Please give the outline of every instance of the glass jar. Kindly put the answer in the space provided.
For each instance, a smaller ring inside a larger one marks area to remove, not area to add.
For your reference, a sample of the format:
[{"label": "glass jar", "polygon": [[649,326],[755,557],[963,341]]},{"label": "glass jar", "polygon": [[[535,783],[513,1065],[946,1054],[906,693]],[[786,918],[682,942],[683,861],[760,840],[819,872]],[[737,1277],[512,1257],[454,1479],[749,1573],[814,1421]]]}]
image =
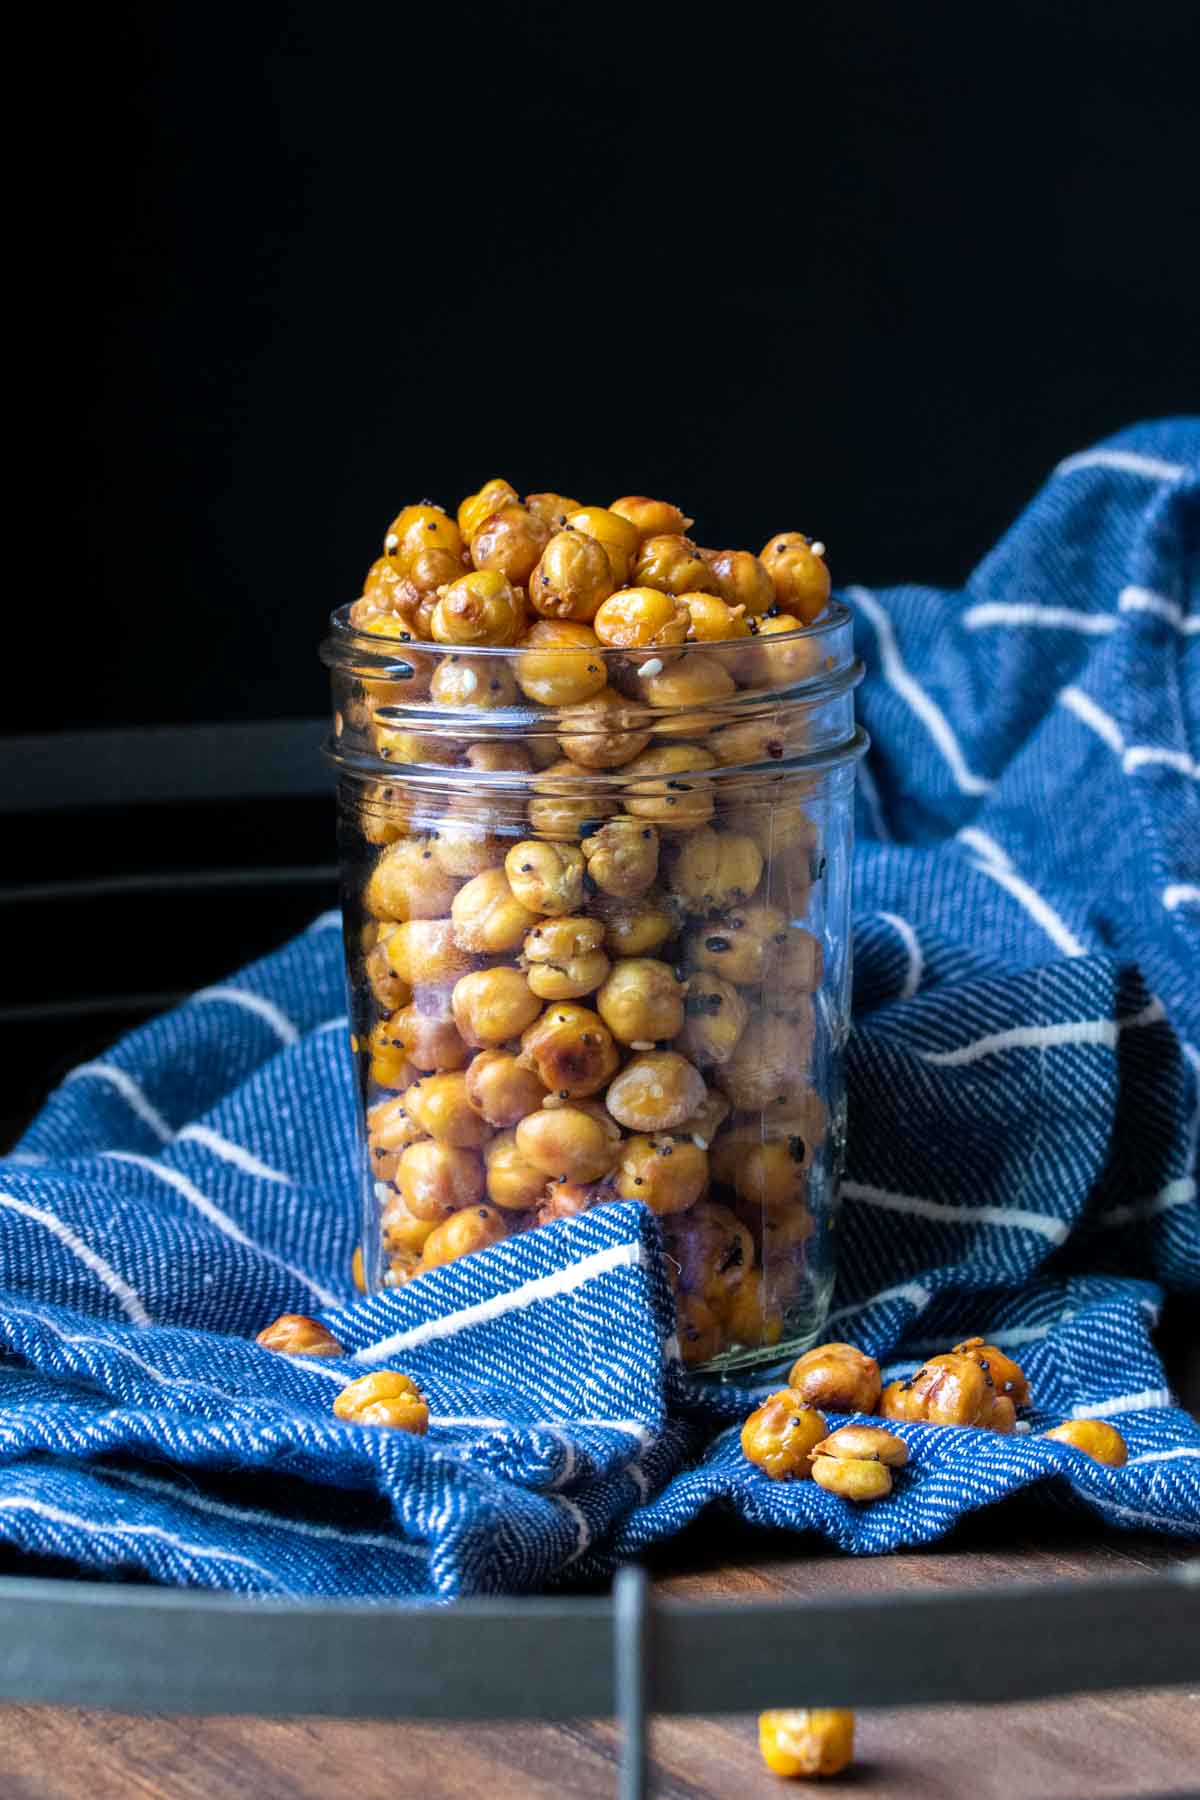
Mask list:
[{"label": "glass jar", "polygon": [[677,1304],[682,1357],[695,1370],[725,1373],[793,1357],[820,1337],[831,1294],[845,1113],[841,1069],[850,994],[849,896],[854,768],[867,742],[853,721],[853,690],[860,678],[848,610],[833,602],[814,626],[785,634],[637,652],[575,647],[459,649],[405,642],[394,619],[357,630],[339,610],[322,654],[332,673],[350,1012],[360,1094],[365,1286],[395,1285],[503,1238],[617,1199],[642,1199],[658,1216]]}]

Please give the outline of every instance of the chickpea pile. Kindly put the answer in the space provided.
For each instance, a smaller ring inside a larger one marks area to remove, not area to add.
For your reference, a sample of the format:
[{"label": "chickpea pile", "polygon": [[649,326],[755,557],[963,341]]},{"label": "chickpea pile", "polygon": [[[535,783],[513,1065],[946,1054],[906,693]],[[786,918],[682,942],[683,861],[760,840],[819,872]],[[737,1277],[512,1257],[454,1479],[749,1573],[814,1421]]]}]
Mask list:
[{"label": "chickpea pile", "polygon": [[[641,1200],[662,1219],[683,1359],[695,1365],[728,1350],[753,1354],[785,1340],[816,1228],[809,1205],[811,1168],[823,1155],[829,1120],[813,1079],[823,944],[799,922],[825,872],[810,780],[764,791],[761,769],[801,742],[778,723],[784,709],[753,701],[823,672],[816,638],[794,635],[822,615],[831,593],[823,546],[791,531],[772,537],[761,552],[703,549],[687,534],[693,522],[669,502],[629,495],[603,508],[550,492],[525,495],[495,477],[450,514],[428,500],[404,507],[391,524],[348,623],[372,644],[371,673],[342,691],[335,727],[396,772],[356,792],[362,877],[347,909],[355,1022],[386,1284],[397,1285],[514,1234],[616,1200]],[[759,767],[737,794],[711,774]],[[489,717],[499,710],[523,723],[503,729]]]}]

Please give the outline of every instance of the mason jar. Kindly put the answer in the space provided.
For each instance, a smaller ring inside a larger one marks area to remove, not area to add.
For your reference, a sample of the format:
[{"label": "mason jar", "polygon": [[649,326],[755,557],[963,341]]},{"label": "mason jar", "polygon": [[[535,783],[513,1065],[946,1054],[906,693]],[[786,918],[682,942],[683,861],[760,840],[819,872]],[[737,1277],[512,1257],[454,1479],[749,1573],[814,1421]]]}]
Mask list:
[{"label": "mason jar", "polygon": [[832,1291],[845,1112],[841,1071],[850,995],[850,890],[853,772],[866,740],[854,724],[853,691],[860,677],[848,609],[833,601],[813,626],[777,635],[636,651],[570,645],[459,650],[406,641],[394,617],[354,628],[347,607],[334,614],[322,656],[331,669],[349,1001],[359,1100],[363,1213],[362,1280],[369,1291],[402,1282],[510,1236],[617,1201],[640,1201],[657,1214],[685,1363],[698,1372],[727,1373],[791,1358],[820,1338]]}]

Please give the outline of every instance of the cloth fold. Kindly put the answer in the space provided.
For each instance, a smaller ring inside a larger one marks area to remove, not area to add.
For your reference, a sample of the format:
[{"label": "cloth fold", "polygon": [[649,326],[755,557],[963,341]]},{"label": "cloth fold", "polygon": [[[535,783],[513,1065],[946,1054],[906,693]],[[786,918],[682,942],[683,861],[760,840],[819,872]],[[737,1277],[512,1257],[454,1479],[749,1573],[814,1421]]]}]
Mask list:
[{"label": "cloth fold", "polygon": [[[0,1172],[0,1539],[91,1571],[258,1592],[431,1598],[589,1582],[712,1506],[868,1554],[935,1539],[964,1514],[1025,1489],[1047,1506],[1083,1509],[1112,1527],[1200,1533],[1200,1430],[1172,1401],[1150,1336],[1165,1291],[1200,1287],[1200,420],[1141,425],[1064,462],[962,591],[847,589],[867,670],[859,711],[873,740],[857,798],[854,1026],[846,1056],[850,1119],[839,1278],[830,1330],[879,1355],[892,1375],[975,1330],[1020,1354],[1036,1403],[1017,1437],[905,1426],[912,1457],[889,1499],[861,1509],[808,1483],[771,1484],[740,1457],[736,1430],[755,1392],[696,1383],[680,1368],[654,1219],[637,1205],[606,1205],[365,1301],[347,1290],[357,1221],[353,1111],[338,920],[328,915],[296,941],[71,1071]],[[343,1424],[330,1411],[338,1387],[373,1365],[403,1367],[430,1397],[427,1439]],[[345,1360],[286,1359],[257,1348],[252,1334],[285,1309],[318,1313],[348,1349]],[[1110,1470],[1036,1433],[1070,1415],[1111,1417],[1129,1442],[1130,1463]]]}]

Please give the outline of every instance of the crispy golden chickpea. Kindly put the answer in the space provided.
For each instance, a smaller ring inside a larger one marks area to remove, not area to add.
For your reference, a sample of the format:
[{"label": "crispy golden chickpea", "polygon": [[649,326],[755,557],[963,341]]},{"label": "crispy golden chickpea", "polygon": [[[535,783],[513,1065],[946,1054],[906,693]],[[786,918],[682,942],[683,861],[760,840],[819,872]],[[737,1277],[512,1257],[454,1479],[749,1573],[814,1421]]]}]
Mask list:
[{"label": "crispy golden chickpea", "polygon": [[438,1142],[457,1148],[476,1148],[485,1142],[491,1134],[489,1126],[469,1104],[465,1074],[459,1070],[422,1077],[405,1092],[405,1104],[411,1117],[419,1127]]},{"label": "crispy golden chickpea", "polygon": [[510,501],[488,516],[471,536],[470,545],[471,560],[477,570],[497,570],[515,587],[525,587],[551,535],[550,526],[526,507]]},{"label": "crispy golden chickpea", "polygon": [[523,952],[526,962],[537,963],[566,960],[587,955],[599,950],[603,942],[605,929],[603,921],[584,915],[540,919],[525,941]]},{"label": "crispy golden chickpea", "polygon": [[849,1765],[853,1756],[854,1712],[844,1709],[787,1709],[762,1712],[759,1718],[759,1747],[764,1764],[774,1774],[787,1778],[837,1775]]},{"label": "crispy golden chickpea", "polygon": [[326,1357],[339,1357],[346,1354],[344,1346],[318,1321],[306,1315],[283,1314],[257,1334],[256,1341],[262,1347],[281,1354]]},{"label": "crispy golden chickpea", "polygon": [[793,614],[805,625],[812,623],[824,609],[831,594],[831,581],[828,566],[809,540],[798,532],[779,533],[765,545],[761,554],[774,588],[776,601],[785,611]]},{"label": "crispy golden chickpea", "polygon": [[742,1428],[741,1449],[748,1460],[774,1480],[802,1479],[811,1475],[810,1454],[815,1445],[829,1434],[824,1416],[789,1388],[774,1394],[750,1415]]},{"label": "crispy golden chickpea", "polygon": [[721,918],[707,921],[693,930],[687,944],[689,961],[698,968],[710,970],[736,985],[759,985],[768,977],[786,940],[787,920],[783,912],[774,906],[758,903],[740,906]]},{"label": "crispy golden chickpea", "polygon": [[715,1080],[738,1110],[759,1111],[790,1099],[809,1064],[815,1032],[815,1020],[810,1007],[803,1012],[788,1016],[776,1013],[756,1013],[749,1021],[729,1059],[715,1070]]},{"label": "crispy golden chickpea", "polygon": [[617,962],[597,995],[595,1007],[617,1041],[644,1050],[661,1040],[672,1038],[682,1028],[684,1017],[684,989],[667,963],[648,958],[627,958]]},{"label": "crispy golden chickpea", "polygon": [[399,924],[386,940],[387,955],[393,970],[412,986],[441,984],[452,982],[475,966],[475,958],[457,943],[452,918],[417,918]]},{"label": "crispy golden chickpea", "polygon": [[469,881],[455,894],[451,907],[455,941],[463,951],[492,955],[517,949],[538,917],[536,911],[520,902],[512,888],[505,868],[489,868]]},{"label": "crispy golden chickpea", "polygon": [[589,877],[602,893],[624,899],[634,899],[646,892],[653,884],[658,870],[659,838],[654,827],[630,815],[617,815],[581,841]]},{"label": "crispy golden chickpea", "polygon": [[763,871],[763,856],[753,838],[743,833],[706,828],[695,832],[685,839],[667,870],[669,885],[689,911],[706,913],[740,905],[751,898],[757,888]]},{"label": "crispy golden chickpea", "polygon": [[400,620],[412,610],[412,598],[403,573],[387,555],[381,555],[371,565],[364,579],[361,598],[351,610],[351,624],[360,627],[377,618],[393,614]]},{"label": "crispy golden chickpea", "polygon": [[722,599],[730,608],[742,606],[746,616],[759,616],[776,603],[775,589],[768,571],[762,560],[746,551],[724,550],[707,555],[706,560]]},{"label": "crispy golden chickpea", "polygon": [[694,1205],[704,1190],[708,1177],[708,1159],[706,1153],[689,1140],[662,1135],[652,1136],[634,1135],[623,1142],[616,1174],[616,1193],[625,1200],[643,1200],[653,1211],[661,1215],[679,1213]]},{"label": "crispy golden chickpea", "polygon": [[1047,1439],[1068,1444],[1081,1451],[1095,1461],[1113,1467],[1121,1467],[1127,1462],[1127,1446],[1121,1434],[1112,1426],[1101,1420],[1071,1419],[1042,1434]]},{"label": "crispy golden chickpea", "polygon": [[377,1021],[366,1044],[370,1059],[370,1079],[377,1087],[395,1089],[405,1087],[412,1081],[414,1072],[405,1052],[403,1039],[395,1036],[392,1014]]},{"label": "crispy golden chickpea", "polygon": [[706,1093],[704,1081],[696,1068],[676,1051],[654,1051],[633,1057],[607,1089],[606,1104],[611,1115],[631,1131],[652,1133],[676,1129],[703,1105]]},{"label": "crispy golden chickpea", "polygon": [[406,1005],[411,997],[411,987],[393,972],[386,956],[386,937],[391,933],[386,929],[364,958],[364,973],[379,1004],[389,1012],[394,1012]]},{"label": "crispy golden chickpea", "polygon": [[489,1201],[507,1211],[525,1211],[535,1206],[543,1199],[547,1183],[546,1171],[523,1155],[517,1143],[515,1132],[510,1129],[503,1131],[490,1142],[484,1152],[486,1186]]},{"label": "crispy golden chickpea", "polygon": [[525,628],[525,617],[522,603],[507,578],[497,569],[482,569],[459,577],[441,592],[433,609],[429,626],[434,642],[460,646],[508,646],[514,644]]},{"label": "crispy golden chickpea", "polygon": [[931,1357],[910,1379],[893,1381],[883,1390],[879,1405],[880,1415],[898,1420],[938,1424],[982,1426],[991,1422],[993,1395],[985,1373],[972,1358],[952,1353]]},{"label": "crispy golden chickpea", "polygon": [[908,1461],[908,1447],[903,1439],[881,1427],[863,1424],[851,1424],[838,1429],[814,1448],[813,1456],[839,1459],[877,1461],[893,1468],[903,1467]]},{"label": "crispy golden chickpea", "polygon": [[456,1071],[468,1060],[469,1051],[455,1025],[448,989],[422,987],[414,1001],[392,1014],[389,1022],[392,1045],[401,1050],[416,1070],[423,1073]]},{"label": "crispy golden chickpea", "polygon": [[488,741],[470,744],[466,749],[464,761],[469,768],[483,773],[514,772],[529,772],[532,766],[529,754],[522,745]]},{"label": "crispy golden chickpea", "polygon": [[345,1386],[333,1401],[333,1412],[341,1419],[359,1424],[397,1428],[416,1435],[424,1435],[428,1429],[429,1409],[417,1386],[406,1376],[393,1370],[378,1370],[360,1377]]},{"label": "crispy golden chickpea", "polygon": [[573,841],[593,830],[607,817],[617,811],[617,802],[592,794],[579,795],[580,769],[572,760],[565,759],[548,765],[535,780],[536,791],[528,805],[528,819],[532,830],[542,837],[564,841]]},{"label": "crispy golden chickpea", "polygon": [[630,565],[640,543],[640,535],[635,525],[629,520],[605,508],[588,506],[578,509],[567,517],[566,525],[600,542],[607,553],[614,582],[619,588],[627,579]]},{"label": "crispy golden chickpea", "polygon": [[606,978],[611,965],[608,958],[599,947],[603,939],[604,927],[602,921],[580,916],[571,918],[547,919],[530,931],[523,948],[528,983],[534,993],[547,1000],[580,998],[595,991]]},{"label": "crispy golden chickpea", "polygon": [[711,1306],[699,1294],[681,1293],[676,1296],[677,1333],[682,1361],[689,1367],[709,1362],[721,1348],[722,1336],[720,1320]]},{"label": "crispy golden chickpea", "polygon": [[[593,627],[601,644],[609,648],[626,649],[651,649],[681,645],[685,642],[690,623],[690,614],[683,602],[673,595],[648,585],[625,588],[606,599],[595,614]],[[648,662],[660,662],[659,658],[649,657]]]},{"label": "crispy golden chickpea", "polygon": [[469,541],[480,528],[488,517],[506,505],[518,502],[518,494],[505,479],[496,477],[489,480],[479,490],[462,501],[457,510],[457,522],[461,539]]},{"label": "crispy golden chickpea", "polygon": [[[681,534],[657,534],[643,539],[633,563],[631,591],[649,588],[677,598],[685,593],[718,592],[718,583],[693,542]],[[686,618],[685,633],[691,621],[688,609],[679,600],[679,606]],[[675,637],[639,640],[673,643],[684,640]]]},{"label": "crispy golden chickpea", "polygon": [[546,1175],[583,1183],[599,1181],[613,1169],[619,1153],[621,1134],[613,1121],[598,1104],[584,1100],[553,1107],[545,1107],[526,1116],[515,1128],[516,1147],[520,1155]]},{"label": "crispy golden chickpea", "polygon": [[[837,1411],[872,1413],[878,1404],[881,1391],[881,1377],[877,1360],[847,1343],[835,1341],[816,1346],[797,1359],[789,1372],[788,1385],[808,1404]],[[867,1454],[863,1450],[851,1454]]]},{"label": "crispy golden chickpea", "polygon": [[[404,1096],[401,1092],[389,1100],[372,1105],[367,1114],[367,1137],[373,1178],[387,1182],[393,1180],[400,1154],[411,1144],[426,1135],[410,1116],[404,1103]],[[411,1086],[411,1080],[404,1085]]]},{"label": "crispy golden chickpea", "polygon": [[371,737],[377,756],[396,765],[425,765],[437,767],[451,767],[457,762],[457,744],[451,739],[433,732],[415,733],[399,725],[393,725],[377,719],[371,727]]},{"label": "crispy golden chickpea", "polygon": [[437,1227],[427,1240],[421,1255],[420,1270],[424,1272],[487,1248],[500,1241],[507,1235],[508,1227],[505,1214],[498,1208],[484,1204],[469,1206],[453,1214]]},{"label": "crispy golden chickpea", "polygon": [[419,1218],[440,1222],[449,1212],[475,1204],[484,1193],[484,1171],[482,1159],[477,1151],[453,1146],[430,1139],[424,1139],[409,1146],[401,1153],[395,1179],[397,1189],[409,1211]]},{"label": "crispy golden chickpea", "polygon": [[452,995],[452,1008],[458,1031],[466,1043],[476,1048],[489,1048],[504,1044],[534,1023],[541,1009],[539,1000],[533,993],[523,972],[510,966],[471,971],[456,983]]},{"label": "crispy golden chickpea", "polygon": [[[786,1279],[790,1279],[786,1267],[790,1263],[794,1269],[799,1255],[813,1235],[816,1227],[812,1214],[806,1204],[794,1204],[778,1213],[758,1216],[752,1223],[758,1223],[763,1264],[773,1271],[773,1285],[777,1294],[781,1292]],[[747,1210],[744,1201],[737,1204],[743,1213]]]},{"label": "crispy golden chickpea", "polygon": [[823,952],[819,939],[802,927],[791,927],[775,961],[771,977],[771,991],[781,1009],[788,1010],[795,1006],[804,995],[814,993],[820,987],[824,968]]},{"label": "crispy golden chickpea", "polygon": [[419,1257],[425,1243],[438,1222],[438,1218],[420,1218],[413,1212],[397,1190],[390,1194],[381,1210],[379,1222],[384,1249],[391,1256]]},{"label": "crispy golden chickpea", "polygon": [[[698,737],[720,724],[720,713],[689,710],[718,704],[735,692],[735,680],[717,657],[695,652],[646,675],[635,676],[641,699],[658,709],[680,709],[677,717],[668,721],[658,720],[658,735],[663,736]],[[660,658],[651,658],[644,668],[660,662]]]},{"label": "crispy golden chickpea", "polygon": [[530,579],[528,592],[531,606],[543,617],[566,619],[587,623],[593,619],[600,605],[613,591],[615,585],[608,556],[604,546],[595,539],[577,531],[562,530],[550,538]]},{"label": "crispy golden chickpea", "polygon": [[382,1279],[385,1287],[393,1288],[403,1286],[420,1272],[420,1253],[414,1251],[398,1250],[388,1255]]},{"label": "crispy golden chickpea", "polygon": [[892,1479],[888,1467],[880,1461],[844,1458],[814,1453],[812,1464],[813,1479],[824,1489],[860,1504],[866,1503],[886,1497],[892,1491]]},{"label": "crispy golden chickpea", "polygon": [[571,1002],[553,1003],[522,1033],[522,1063],[534,1070],[550,1093],[562,1098],[585,1097],[595,1093],[608,1082],[619,1065],[619,1057],[610,1032],[598,1013]]},{"label": "crispy golden chickpea", "polygon": [[366,841],[378,847],[387,847],[406,835],[411,815],[411,806],[408,798],[396,784],[389,782],[372,782],[365,789],[359,808],[359,826]]},{"label": "crispy golden chickpea", "polygon": [[564,710],[560,717],[558,742],[565,756],[582,767],[592,769],[609,769],[625,765],[648,747],[652,734],[636,729],[640,710],[614,689],[605,687],[584,702]]},{"label": "crispy golden chickpea", "polygon": [[694,522],[683,514],[679,508],[667,502],[642,496],[624,496],[611,503],[609,511],[627,520],[635,527],[640,541],[656,535],[683,535]]},{"label": "crispy golden chickpea", "polygon": [[525,504],[530,511],[555,531],[563,529],[571,515],[580,510],[579,503],[574,499],[552,492],[530,493],[525,496]]},{"label": "crispy golden chickpea", "polygon": [[430,698],[435,704],[449,708],[487,710],[512,707],[518,703],[516,683],[510,667],[501,659],[490,659],[462,654],[452,654],[440,659],[431,681]]},{"label": "crispy golden chickpea", "polygon": [[614,1190],[607,1181],[592,1182],[550,1181],[547,1185],[545,1196],[532,1215],[532,1223],[539,1226],[562,1219],[577,1217],[596,1205],[614,1199]]},{"label": "crispy golden chickpea", "polygon": [[[572,844],[555,841],[523,840],[509,850],[505,859],[505,872],[510,889],[520,904],[534,916],[521,934],[523,939],[539,915],[564,916],[576,911],[583,896],[584,857],[581,850]],[[505,944],[503,948],[514,948],[513,944]]]},{"label": "crispy golden chickpea", "polygon": [[515,678],[525,696],[539,705],[554,707],[578,705],[604,690],[607,680],[607,670],[598,639],[590,626],[567,619],[542,618],[536,621],[520,640],[520,654],[515,660]]},{"label": "crispy golden chickpea", "polygon": [[752,1275],[734,1289],[727,1302],[723,1316],[728,1344],[751,1348],[768,1347],[778,1344],[783,1334],[784,1321],[781,1307],[766,1293],[763,1278]]},{"label": "crispy golden chickpea", "polygon": [[406,506],[392,522],[385,537],[384,550],[388,558],[401,574],[407,573],[407,566],[417,554],[432,548],[447,551],[460,558],[463,550],[463,536],[457,524],[439,507],[429,502]]},{"label": "crispy golden chickpea", "polygon": [[684,1216],[672,1219],[664,1228],[664,1241],[668,1256],[678,1264],[678,1283],[685,1291],[698,1292],[723,1319],[733,1293],[755,1268],[755,1244],[750,1230],[731,1210],[715,1202],[702,1201]]},{"label": "crispy golden chickpea", "polygon": [[434,840],[423,837],[401,839],[388,847],[377,862],[362,894],[365,909],[376,918],[401,921],[417,918],[443,918],[448,911],[458,883],[443,870],[434,857]]},{"label": "crispy golden chickpea", "polygon": [[497,1049],[483,1050],[473,1058],[466,1072],[466,1090],[469,1103],[478,1114],[491,1125],[500,1128],[513,1126],[527,1113],[540,1107],[547,1091],[533,1072],[522,1067],[513,1053]]},{"label": "crispy golden chickpea", "polygon": [[953,1347],[954,1354],[969,1356],[988,1375],[996,1394],[1010,1397],[1015,1406],[1028,1405],[1030,1398],[1029,1384],[1022,1367],[995,1345],[987,1343],[980,1337],[973,1337]]},{"label": "crispy golden chickpea", "polygon": [[689,641],[704,643],[721,643],[736,639],[748,639],[752,633],[741,605],[732,607],[717,595],[689,592],[678,596],[688,608],[690,617]]},{"label": "crispy golden chickpea", "polygon": [[737,989],[720,977],[701,970],[689,978],[684,1009],[685,1017],[681,1041],[681,1049],[700,1066],[726,1063],[733,1054],[749,1019],[749,1009]]},{"label": "crispy golden chickpea", "polygon": [[[816,638],[790,636],[803,629],[804,621],[794,614],[782,613],[758,618],[754,644],[738,653],[737,678],[746,687],[776,688],[811,679],[828,667],[827,652]],[[800,718],[784,736],[784,741],[791,747],[801,747],[807,740],[807,723]]]},{"label": "crispy golden chickpea", "polygon": [[[444,874],[457,880],[468,880],[503,862],[504,843],[492,833],[479,802],[471,797],[458,797],[451,800],[432,840],[433,857]],[[453,897],[452,891],[446,905],[448,909]]]},{"label": "crispy golden chickpea", "polygon": [[[676,934],[680,921],[669,902],[658,892],[648,892],[639,898],[620,899],[603,894],[592,897],[592,912],[604,923],[604,945],[609,954],[615,956],[638,956],[657,950]],[[587,844],[592,839],[584,839],[585,853]]]},{"label": "crispy golden chickpea", "polygon": [[748,1208],[771,1214],[778,1214],[803,1202],[807,1189],[807,1167],[803,1140],[774,1138],[740,1143],[735,1136],[721,1142],[721,1148],[713,1162],[722,1182],[733,1186],[738,1198]]},{"label": "crispy golden chickpea", "polygon": [[355,1248],[352,1255],[350,1268],[352,1284],[359,1293],[366,1293],[365,1265],[361,1244]]},{"label": "crispy golden chickpea", "polygon": [[679,1133],[689,1135],[699,1147],[707,1150],[730,1113],[730,1104],[726,1097],[714,1089],[706,1089],[705,1099],[699,1108],[689,1116],[678,1129]]},{"label": "crispy golden chickpea", "polygon": [[648,749],[626,766],[626,775],[629,781],[625,804],[628,813],[672,832],[687,832],[706,824],[712,816],[714,808],[713,795],[708,785],[690,778],[715,767],[715,757],[697,745],[675,743]]}]

